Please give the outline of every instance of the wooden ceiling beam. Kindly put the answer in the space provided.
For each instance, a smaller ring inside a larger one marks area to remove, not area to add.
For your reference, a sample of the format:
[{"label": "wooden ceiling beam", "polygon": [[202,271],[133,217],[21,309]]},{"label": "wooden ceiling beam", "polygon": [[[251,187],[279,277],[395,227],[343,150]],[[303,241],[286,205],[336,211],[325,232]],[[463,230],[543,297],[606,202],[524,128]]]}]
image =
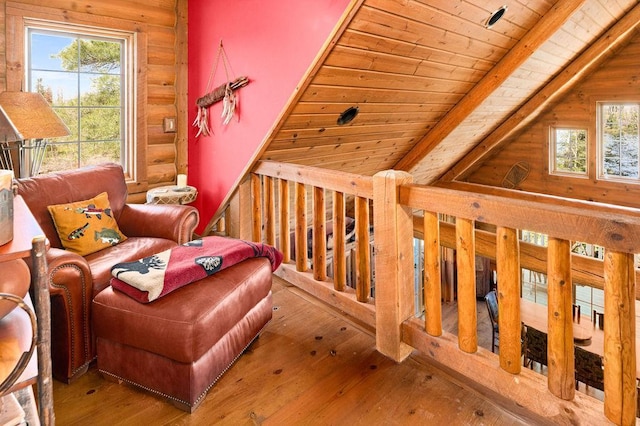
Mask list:
[{"label": "wooden ceiling beam", "polygon": [[491,133],[468,154],[439,179],[447,183],[458,178],[469,170],[495,148],[509,137],[532,121],[540,111],[566,94],[580,80],[598,67],[615,52],[617,48],[624,44],[640,25],[640,3],[621,19],[561,72],[542,89]]},{"label": "wooden ceiling beam", "polygon": [[477,83],[461,101],[456,104],[430,132],[419,142],[395,165],[393,169],[409,171],[416,165],[441,141],[448,135],[496,89],[525,61],[565,23],[578,8],[582,6],[585,0],[567,0],[557,2],[517,44]]}]

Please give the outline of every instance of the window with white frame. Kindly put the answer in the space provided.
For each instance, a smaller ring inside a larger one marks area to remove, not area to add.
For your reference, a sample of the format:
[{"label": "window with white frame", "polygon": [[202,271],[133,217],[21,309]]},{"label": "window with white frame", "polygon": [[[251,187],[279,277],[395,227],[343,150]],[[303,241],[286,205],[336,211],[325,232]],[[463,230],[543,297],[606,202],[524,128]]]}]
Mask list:
[{"label": "window with white frame", "polygon": [[52,139],[49,143],[41,169],[42,173],[52,171],[70,169],[105,162],[120,162],[128,175],[132,171],[135,154],[134,119],[135,115],[134,100],[135,75],[132,56],[135,51],[135,34],[123,31],[98,29],[67,24],[38,21],[26,22],[25,31],[26,79],[28,91],[41,93],[69,128],[71,133],[68,137]]},{"label": "window with white frame", "polygon": [[552,127],[551,132],[550,155],[551,153],[550,166],[551,174],[560,174],[587,175],[587,157],[588,152],[587,137],[587,130],[583,128],[561,127]]},{"label": "window with white frame", "polygon": [[597,102],[598,151],[599,177],[609,179],[636,180],[640,179],[639,155],[640,147],[639,127],[640,103],[605,102]]}]

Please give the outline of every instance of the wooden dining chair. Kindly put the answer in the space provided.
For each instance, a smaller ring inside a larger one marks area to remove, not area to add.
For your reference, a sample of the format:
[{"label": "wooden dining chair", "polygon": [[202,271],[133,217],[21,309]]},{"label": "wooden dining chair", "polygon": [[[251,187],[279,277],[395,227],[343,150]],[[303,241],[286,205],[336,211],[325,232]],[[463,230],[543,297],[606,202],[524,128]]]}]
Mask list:
[{"label": "wooden dining chair", "polygon": [[603,360],[602,356],[586,350],[578,346],[574,346],[575,350],[575,371],[576,389],[578,389],[578,383],[581,382],[588,386],[604,391],[604,383]]},{"label": "wooden dining chair", "polygon": [[547,350],[547,340],[548,342],[547,334],[530,326],[526,326],[524,341],[524,360],[523,365],[533,369],[533,363],[536,362],[542,367],[548,365]]},{"label": "wooden dining chair", "polygon": [[489,315],[492,327],[492,346],[491,348],[492,352],[495,352],[495,345],[499,346],[499,331],[498,320],[499,316],[497,295],[495,289],[485,295],[485,300]]}]

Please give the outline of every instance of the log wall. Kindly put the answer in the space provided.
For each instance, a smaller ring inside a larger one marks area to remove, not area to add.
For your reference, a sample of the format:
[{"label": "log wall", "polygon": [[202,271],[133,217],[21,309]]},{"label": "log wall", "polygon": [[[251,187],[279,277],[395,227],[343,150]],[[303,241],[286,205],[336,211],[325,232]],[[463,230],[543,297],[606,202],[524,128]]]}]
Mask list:
[{"label": "log wall", "polygon": [[[518,185],[516,189],[578,199],[636,207],[640,207],[640,198],[630,195],[638,186],[632,183],[622,183],[596,179],[596,101],[605,101],[640,100],[640,82],[637,77],[640,54],[640,35],[636,34],[629,44],[623,48],[597,70],[573,89],[559,102],[549,108],[520,133],[510,138],[478,167],[459,180],[494,186],[503,186],[503,181],[513,166],[520,162],[526,162],[530,170],[525,180]],[[583,126],[588,129],[589,171],[588,177],[568,177],[549,174],[549,163],[548,142],[550,126],[562,125]]]},{"label": "log wall", "polygon": [[[131,201],[144,202],[146,191],[151,188],[174,183],[177,173],[185,173],[187,160],[186,87],[187,62],[186,51],[187,34],[186,30],[187,0],[150,0],[142,2],[133,0],[113,0],[106,2],[83,0],[50,0],[44,3],[40,0],[0,1],[0,91],[21,89],[23,61],[16,52],[6,51],[11,44],[6,41],[16,33],[7,23],[11,15],[42,18],[64,22],[70,22],[100,26],[118,28],[126,27],[137,33],[139,39],[145,40],[147,49],[143,49],[144,57],[138,59],[138,76],[145,76],[146,83],[138,86],[137,91],[143,94],[138,103],[138,123],[139,129],[137,143],[142,145],[142,152],[137,164],[137,182],[129,187]],[[177,117],[177,133],[163,133],[163,117]]]}]

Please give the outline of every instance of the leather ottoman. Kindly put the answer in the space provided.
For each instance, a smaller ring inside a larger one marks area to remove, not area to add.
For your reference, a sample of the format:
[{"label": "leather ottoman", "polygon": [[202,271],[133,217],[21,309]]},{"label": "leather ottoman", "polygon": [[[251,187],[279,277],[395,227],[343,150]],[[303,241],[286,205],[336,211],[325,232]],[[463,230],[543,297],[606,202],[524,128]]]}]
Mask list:
[{"label": "leather ottoman", "polygon": [[212,275],[183,287],[148,304],[143,304],[108,286],[93,299],[93,321],[97,347],[97,367],[106,377],[132,384],[170,399],[177,407],[192,413],[203,400],[207,392],[259,334],[272,317],[272,273],[270,261],[263,257],[248,259]]}]

